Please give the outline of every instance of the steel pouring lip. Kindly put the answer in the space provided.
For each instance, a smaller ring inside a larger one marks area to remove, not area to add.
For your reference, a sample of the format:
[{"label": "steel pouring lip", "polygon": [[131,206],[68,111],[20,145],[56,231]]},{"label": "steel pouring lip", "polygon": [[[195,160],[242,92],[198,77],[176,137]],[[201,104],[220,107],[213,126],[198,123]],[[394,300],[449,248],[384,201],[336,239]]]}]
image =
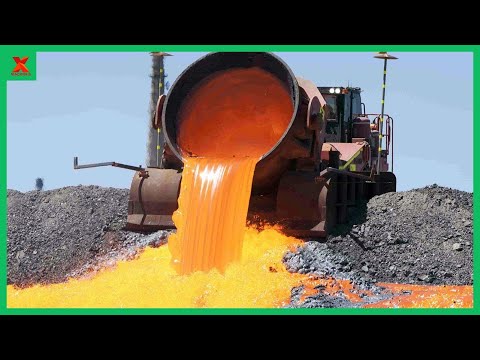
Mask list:
[{"label": "steel pouring lip", "polygon": [[[170,148],[177,158],[184,162],[184,158],[177,143],[176,134],[170,134],[169,128],[170,122],[176,124],[177,118],[173,119],[170,117],[167,121],[167,111],[174,100],[178,102],[178,94],[176,94],[177,88],[185,82],[191,74],[202,69],[205,65],[218,64],[224,54],[238,54],[246,59],[250,56],[261,55],[269,62],[279,64],[281,69],[287,76],[286,82],[283,78],[282,80],[287,86],[293,101],[293,110],[290,121],[281,137],[272,148],[260,157],[260,161],[269,156],[284,140],[293,124],[297,115],[299,104],[299,86],[296,78],[293,72],[290,68],[281,58],[274,54],[269,52],[212,52],[200,58],[188,66],[175,80],[168,93],[162,111],[162,128],[166,141]],[[198,84],[202,80],[217,71],[211,71],[204,74],[195,84]],[[266,70],[279,78],[280,76],[271,71]],[[236,68],[242,68],[242,66],[232,66],[231,69]]]}]

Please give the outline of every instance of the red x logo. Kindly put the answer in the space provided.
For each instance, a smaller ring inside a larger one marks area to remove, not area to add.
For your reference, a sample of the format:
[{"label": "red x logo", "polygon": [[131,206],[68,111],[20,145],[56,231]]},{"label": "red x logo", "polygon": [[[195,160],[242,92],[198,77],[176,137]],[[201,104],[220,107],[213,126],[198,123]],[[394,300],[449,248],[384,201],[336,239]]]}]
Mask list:
[{"label": "red x logo", "polygon": [[13,57],[14,62],[15,60],[16,65],[12,72],[19,72],[20,70],[23,72],[29,72],[28,68],[25,65],[28,59],[28,57],[24,57],[21,59],[18,57]]}]

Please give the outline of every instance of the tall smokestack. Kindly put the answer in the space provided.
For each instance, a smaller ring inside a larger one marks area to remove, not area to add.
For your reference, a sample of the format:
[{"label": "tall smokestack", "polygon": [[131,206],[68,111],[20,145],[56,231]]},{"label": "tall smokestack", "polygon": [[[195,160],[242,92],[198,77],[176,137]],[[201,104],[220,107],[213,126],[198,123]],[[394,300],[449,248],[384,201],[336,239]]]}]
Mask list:
[{"label": "tall smokestack", "polygon": [[[148,134],[147,149],[147,155],[146,164],[150,167],[157,167],[157,156],[161,157],[164,145],[164,136],[162,131],[159,132],[151,126],[153,117],[155,116],[155,112],[158,99],[160,95],[164,94],[165,84],[164,56],[171,56],[170,54],[163,52],[151,52],[152,59],[151,82],[151,93],[149,109]],[[158,144],[161,149],[156,149]]]}]

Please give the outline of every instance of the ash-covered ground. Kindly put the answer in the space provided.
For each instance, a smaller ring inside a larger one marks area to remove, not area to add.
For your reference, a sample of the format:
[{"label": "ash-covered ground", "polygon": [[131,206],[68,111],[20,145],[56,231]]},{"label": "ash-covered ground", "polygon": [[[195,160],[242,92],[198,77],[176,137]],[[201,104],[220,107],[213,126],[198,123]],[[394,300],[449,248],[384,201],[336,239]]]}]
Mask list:
[{"label": "ash-covered ground", "polygon": [[[473,215],[473,194],[434,185],[429,187],[404,192],[390,193],[375,197],[358,209],[350,222],[335,229],[335,234],[328,237],[325,242],[308,241],[295,252],[287,252],[284,257],[285,265],[290,272],[308,273],[320,278],[330,278],[350,280],[359,289],[369,290],[373,295],[365,299],[366,303],[378,300],[385,296],[375,282],[386,282],[433,285],[438,284],[472,285]],[[128,196],[128,190],[93,186],[76,186],[47,191],[34,191],[23,193],[8,189],[8,232],[7,236],[8,252],[8,283],[23,287],[34,284],[62,282],[73,276],[77,276],[114,264],[118,260],[131,258],[145,246],[158,246],[167,242],[168,230],[149,234],[140,234],[122,230],[126,223]],[[321,291],[314,295],[304,298],[302,288],[294,288],[290,307],[344,307],[357,306],[340,295],[327,295]]]}]

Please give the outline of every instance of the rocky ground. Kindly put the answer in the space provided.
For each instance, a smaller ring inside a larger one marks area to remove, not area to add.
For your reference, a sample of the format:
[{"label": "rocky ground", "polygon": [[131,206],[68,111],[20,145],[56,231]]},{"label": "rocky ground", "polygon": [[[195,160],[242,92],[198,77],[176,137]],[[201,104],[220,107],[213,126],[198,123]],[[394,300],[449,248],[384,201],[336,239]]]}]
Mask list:
[{"label": "rocky ground", "polygon": [[[432,285],[440,284],[451,285],[471,285],[473,280],[473,194],[433,185],[428,187],[402,192],[390,193],[375,197],[356,213],[348,224],[336,228],[334,234],[328,237],[325,243],[310,241],[296,251],[285,254],[284,261],[290,272],[309,273],[325,278],[347,279],[366,288],[375,289],[374,282],[387,282]],[[331,307],[333,301],[336,307],[351,306],[340,297],[336,299],[322,295],[316,300],[314,296],[302,305],[295,301],[299,289],[293,289],[292,294],[292,302],[299,306]]]},{"label": "rocky ground", "polygon": [[[375,197],[357,211],[349,223],[335,229],[335,233],[327,238],[326,242],[308,241],[295,252],[286,253],[283,261],[290,272],[308,273],[318,277],[350,280],[360,290],[369,290],[372,295],[366,302],[381,299],[383,295],[376,282],[388,282],[418,284],[448,284],[465,285],[472,284],[473,194],[434,185],[429,187],[403,192],[385,194]],[[147,245],[157,246],[166,242],[169,231],[161,231],[151,234],[134,233],[123,230],[126,222],[128,197],[128,190],[93,186],[76,186],[47,191],[34,191],[23,193],[8,189],[8,284],[27,286],[38,283],[52,283],[64,281],[70,277],[97,270],[109,263],[113,264],[120,259],[130,258]],[[301,296],[303,288],[294,288],[292,292],[292,306],[317,307],[332,307],[357,306],[341,296],[329,296],[321,292],[316,295],[305,298]]]}]

